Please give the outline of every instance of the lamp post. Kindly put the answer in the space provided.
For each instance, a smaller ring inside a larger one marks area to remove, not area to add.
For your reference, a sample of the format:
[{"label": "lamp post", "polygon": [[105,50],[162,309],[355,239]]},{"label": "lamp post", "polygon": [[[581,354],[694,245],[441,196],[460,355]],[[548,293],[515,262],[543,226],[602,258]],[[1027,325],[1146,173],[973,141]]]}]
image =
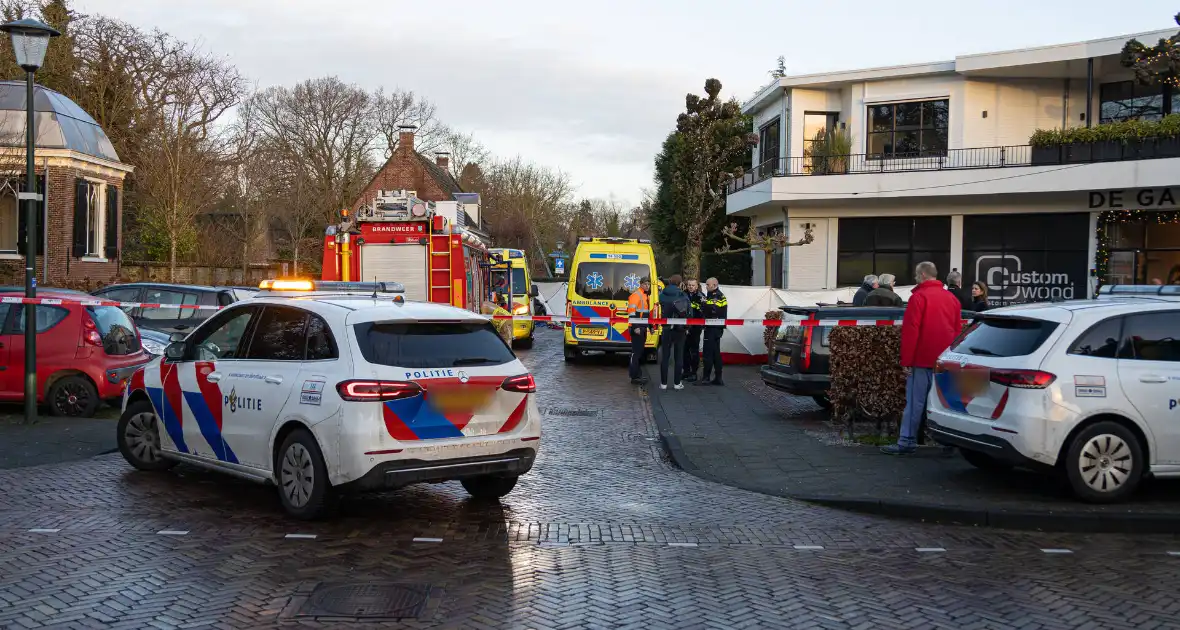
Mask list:
[{"label": "lamp post", "polygon": [[[27,18],[0,25],[0,31],[8,33],[11,39],[16,62],[26,73],[26,179],[25,192],[18,193],[18,199],[24,203],[26,220],[25,249],[25,293],[27,298],[36,298],[36,282],[35,275],[38,235],[38,210],[42,196],[37,193],[36,176],[34,168],[35,126],[34,101],[35,72],[43,65],[50,38],[61,35],[58,31],[37,20]],[[36,331],[35,304],[25,304],[25,423],[31,423],[36,419],[37,405],[36,352]]]}]

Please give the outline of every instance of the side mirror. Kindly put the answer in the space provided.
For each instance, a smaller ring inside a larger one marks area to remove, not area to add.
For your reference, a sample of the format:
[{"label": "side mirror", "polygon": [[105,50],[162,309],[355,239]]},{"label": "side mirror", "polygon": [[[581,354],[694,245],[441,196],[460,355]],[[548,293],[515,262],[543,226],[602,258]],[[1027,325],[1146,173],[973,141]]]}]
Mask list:
[{"label": "side mirror", "polygon": [[539,290],[538,286],[534,284],[534,285],[531,286],[530,291],[530,296],[534,298],[539,297]]},{"label": "side mirror", "polygon": [[182,342],[186,340],[188,334],[181,332],[174,332],[170,335],[169,340],[171,343]]},{"label": "side mirror", "polygon": [[185,357],[187,346],[183,341],[174,341],[165,348],[165,358],[172,361],[176,361],[183,360]]}]

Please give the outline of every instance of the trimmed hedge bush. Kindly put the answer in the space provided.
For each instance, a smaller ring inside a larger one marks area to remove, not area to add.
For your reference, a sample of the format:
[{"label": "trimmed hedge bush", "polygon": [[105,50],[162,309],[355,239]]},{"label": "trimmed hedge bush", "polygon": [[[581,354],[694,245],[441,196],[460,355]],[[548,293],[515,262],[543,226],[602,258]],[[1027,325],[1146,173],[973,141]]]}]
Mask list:
[{"label": "trimmed hedge bush", "polygon": [[829,336],[831,384],[829,394],[832,404],[832,419],[848,424],[848,438],[853,437],[855,424],[868,422],[875,423],[877,435],[893,435],[897,433],[905,402],[905,374],[899,363],[901,331],[900,327],[852,326],[833,328]]},{"label": "trimmed hedge bush", "polygon": [[1116,141],[1127,142],[1166,138],[1180,138],[1180,114],[1171,114],[1157,121],[1132,120],[1100,124],[1090,127],[1077,127],[1062,129],[1035,130],[1028,143],[1034,147],[1048,147],[1072,144]]}]

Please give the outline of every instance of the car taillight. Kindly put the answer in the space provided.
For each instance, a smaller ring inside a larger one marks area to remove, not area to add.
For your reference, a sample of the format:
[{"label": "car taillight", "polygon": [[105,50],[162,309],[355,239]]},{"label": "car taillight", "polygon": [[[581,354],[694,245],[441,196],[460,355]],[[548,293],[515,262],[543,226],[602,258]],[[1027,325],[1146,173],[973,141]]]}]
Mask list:
[{"label": "car taillight", "polygon": [[536,387],[534,378],[530,373],[506,378],[500,388],[510,392],[525,393],[536,393]]},{"label": "car taillight", "polygon": [[414,397],[423,393],[421,388],[418,384],[411,382],[393,381],[357,380],[343,381],[337,385],[337,391],[343,400],[360,402],[389,401]]},{"label": "car taillight", "polygon": [[990,382],[1013,388],[1026,389],[1043,389],[1049,386],[1057,377],[1053,374],[1038,370],[1004,369],[995,369],[990,371]]},{"label": "car taillight", "polygon": [[804,370],[810,369],[811,349],[814,327],[812,326],[805,326],[803,330],[801,354],[801,368]]},{"label": "car taillight", "polygon": [[96,325],[90,316],[83,314],[83,341],[88,344],[99,347],[103,347],[102,336],[98,331]]}]

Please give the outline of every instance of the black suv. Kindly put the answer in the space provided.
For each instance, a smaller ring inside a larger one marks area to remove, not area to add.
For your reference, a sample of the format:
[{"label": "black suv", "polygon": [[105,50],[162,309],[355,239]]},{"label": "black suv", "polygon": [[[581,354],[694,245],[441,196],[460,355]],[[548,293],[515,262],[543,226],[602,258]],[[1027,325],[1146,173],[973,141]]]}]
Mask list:
[{"label": "black suv", "polygon": [[[258,288],[227,286],[207,286],[161,283],[129,283],[112,285],[93,292],[95,296],[111,301],[136,303],[217,306],[227,306],[257,293]],[[170,333],[179,332],[187,333],[215,313],[214,309],[165,308],[124,308],[139,328]]]},{"label": "black suv", "polygon": [[[832,326],[801,326],[803,320],[902,320],[905,307],[871,307],[827,306],[799,307],[785,306],[780,308],[784,312],[783,321],[776,333],[769,352],[768,364],[761,368],[761,378],[767,386],[792,394],[811,397],[825,409],[830,407],[828,392],[830,385],[830,354],[829,339]],[[963,310],[963,319],[972,319],[976,313]]]}]

